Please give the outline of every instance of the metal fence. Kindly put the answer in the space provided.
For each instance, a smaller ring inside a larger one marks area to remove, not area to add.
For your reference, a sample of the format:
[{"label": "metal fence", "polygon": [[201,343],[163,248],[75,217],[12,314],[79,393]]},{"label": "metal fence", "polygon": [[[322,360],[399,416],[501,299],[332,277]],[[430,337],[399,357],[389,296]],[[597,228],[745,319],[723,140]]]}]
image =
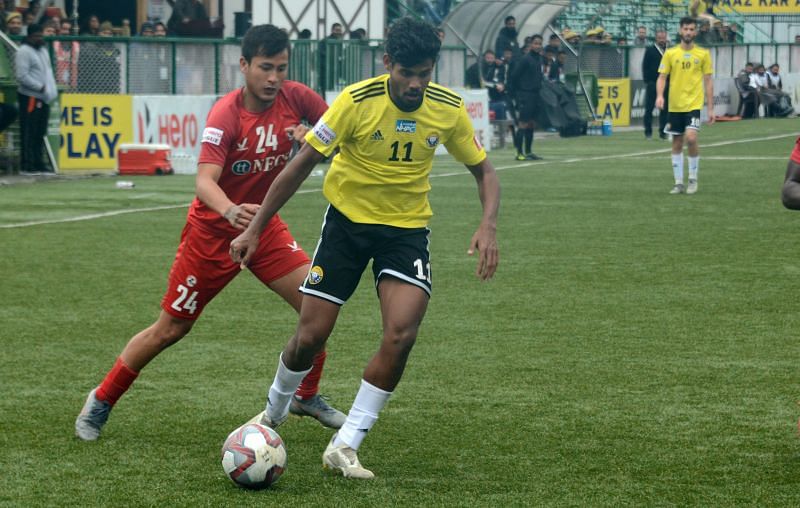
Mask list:
[{"label": "metal fence", "polygon": [[[147,38],[58,37],[47,40],[57,81],[62,92],[74,93],[220,95],[244,84],[239,65],[240,43],[236,40],[223,40],[172,38]],[[375,40],[343,41],[326,39],[322,41],[303,40],[293,41],[290,55],[289,78],[306,84],[317,91],[336,90],[383,72],[383,43]],[[466,66],[466,49],[462,47],[444,47],[433,79],[444,85],[463,86]],[[0,55],[0,78],[14,79],[14,50],[6,43]]]}]

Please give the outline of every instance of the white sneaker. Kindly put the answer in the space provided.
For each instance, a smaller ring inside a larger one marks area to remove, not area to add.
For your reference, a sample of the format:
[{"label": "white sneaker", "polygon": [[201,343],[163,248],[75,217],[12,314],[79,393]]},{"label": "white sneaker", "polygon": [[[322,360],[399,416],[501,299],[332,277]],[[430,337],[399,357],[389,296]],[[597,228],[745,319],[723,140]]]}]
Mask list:
[{"label": "white sneaker", "polygon": [[323,468],[341,472],[345,478],[370,479],[374,479],[374,474],[362,466],[357,456],[357,451],[344,444],[334,446],[334,442],[337,434],[334,434],[322,456],[323,464]]},{"label": "white sneaker", "polygon": [[676,183],[671,190],[670,194],[676,195],[674,194],[680,194],[684,193],[684,185],[681,183]]},{"label": "white sneaker", "polygon": [[279,426],[287,420],[288,414],[282,418],[274,422],[269,418],[266,411],[262,411],[245,423],[249,424],[256,423],[272,428],[274,431]]},{"label": "white sneaker", "polygon": [[689,179],[688,182],[688,186],[686,190],[686,194],[694,194],[697,192],[698,188],[698,183],[696,179]]},{"label": "white sneaker", "polygon": [[90,392],[82,409],[75,422],[75,430],[76,436],[85,441],[93,441],[99,438],[101,431],[107,420],[112,407],[108,402],[97,399],[95,395],[97,387]]}]

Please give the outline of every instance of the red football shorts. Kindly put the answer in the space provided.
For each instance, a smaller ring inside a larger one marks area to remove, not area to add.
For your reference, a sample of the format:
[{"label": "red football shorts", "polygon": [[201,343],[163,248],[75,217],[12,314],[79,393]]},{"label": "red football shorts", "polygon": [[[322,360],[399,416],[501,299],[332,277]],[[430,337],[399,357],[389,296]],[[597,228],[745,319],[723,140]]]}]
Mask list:
[{"label": "red football shorts", "polygon": [[791,156],[791,160],[796,163],[800,165],[800,136],[797,140],[792,153]]},{"label": "red football shorts", "polygon": [[[231,260],[229,253],[231,238],[220,237],[187,223],[183,230],[175,259],[169,274],[168,287],[161,304],[163,310],[178,318],[196,320],[206,306],[241,270],[239,266]],[[266,285],[290,273],[300,267],[310,262],[308,256],[296,243],[285,223],[276,219],[262,235],[256,255],[251,258],[249,270]]]}]

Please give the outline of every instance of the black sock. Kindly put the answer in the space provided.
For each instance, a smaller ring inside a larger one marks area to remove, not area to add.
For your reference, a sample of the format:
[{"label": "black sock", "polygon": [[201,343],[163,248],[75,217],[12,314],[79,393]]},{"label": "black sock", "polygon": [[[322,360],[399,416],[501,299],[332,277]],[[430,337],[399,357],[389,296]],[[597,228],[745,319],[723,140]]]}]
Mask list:
[{"label": "black sock", "polygon": [[522,154],[523,138],[524,129],[517,129],[515,134],[514,137],[514,144],[516,149],[519,154]]},{"label": "black sock", "polygon": [[533,136],[534,132],[532,128],[528,128],[524,130],[525,155],[526,154],[530,154],[532,149],[533,140]]}]

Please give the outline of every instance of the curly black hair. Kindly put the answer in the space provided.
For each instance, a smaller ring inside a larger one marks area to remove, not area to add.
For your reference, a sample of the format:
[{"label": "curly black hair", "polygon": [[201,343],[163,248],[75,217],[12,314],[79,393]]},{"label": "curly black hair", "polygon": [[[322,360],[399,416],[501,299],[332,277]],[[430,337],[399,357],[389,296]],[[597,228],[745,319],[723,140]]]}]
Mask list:
[{"label": "curly black hair", "polygon": [[409,17],[403,17],[396,21],[389,30],[386,41],[385,48],[391,62],[400,64],[405,67],[413,67],[429,59],[436,63],[441,46],[441,42],[434,26],[426,22]]},{"label": "curly black hair", "polygon": [[265,24],[252,27],[248,29],[243,38],[241,52],[248,64],[254,56],[270,57],[289,49],[289,39],[286,32],[271,24]]}]

